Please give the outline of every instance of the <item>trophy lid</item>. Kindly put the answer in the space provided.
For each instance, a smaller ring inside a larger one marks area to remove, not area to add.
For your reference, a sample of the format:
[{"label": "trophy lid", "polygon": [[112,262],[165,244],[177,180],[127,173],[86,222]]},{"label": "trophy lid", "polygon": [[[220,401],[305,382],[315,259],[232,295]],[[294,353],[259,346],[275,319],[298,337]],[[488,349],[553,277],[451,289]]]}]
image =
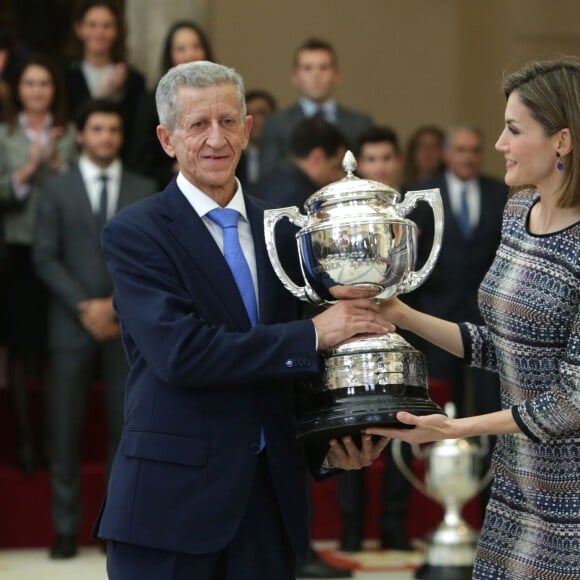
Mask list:
[{"label": "trophy lid", "polygon": [[345,175],[343,179],[329,184],[318,190],[307,199],[304,206],[308,213],[315,213],[324,205],[345,201],[374,200],[374,204],[385,205],[392,205],[398,202],[400,195],[398,191],[382,183],[357,177],[354,173],[357,167],[357,163],[354,154],[349,150],[345,153],[342,164]]}]

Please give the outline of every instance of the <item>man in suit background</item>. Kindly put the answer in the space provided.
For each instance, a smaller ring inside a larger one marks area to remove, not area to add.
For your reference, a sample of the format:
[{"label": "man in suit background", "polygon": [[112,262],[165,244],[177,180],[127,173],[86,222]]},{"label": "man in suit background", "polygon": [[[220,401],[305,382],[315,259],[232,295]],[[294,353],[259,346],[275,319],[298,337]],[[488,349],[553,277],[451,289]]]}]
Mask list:
[{"label": "man in suit background", "polygon": [[277,163],[286,156],[290,136],[294,127],[301,121],[308,117],[318,116],[337,126],[346,138],[350,148],[354,148],[358,136],[373,123],[367,114],[343,107],[336,102],[335,96],[340,80],[340,73],[337,56],[334,47],[328,42],[318,39],[308,39],[296,50],[292,78],[292,84],[301,97],[298,102],[269,116],[264,125],[260,147],[261,155],[261,166],[260,171],[262,176],[273,170]]},{"label": "man in suit background", "polygon": [[[446,171],[433,179],[416,185],[410,189],[440,188],[444,208],[444,228],[441,252],[431,275],[423,285],[408,297],[418,309],[428,314],[456,322],[465,321],[482,324],[478,303],[478,288],[493,260],[500,240],[503,211],[508,191],[504,182],[481,174],[482,150],[482,136],[479,130],[469,125],[453,127],[446,133],[445,150]],[[487,413],[500,410],[499,382],[497,374],[465,365],[463,361],[429,343],[416,344],[427,356],[429,376],[451,383],[453,399],[459,416]],[[409,216],[419,227],[418,268],[422,265],[428,256],[433,238],[433,223],[432,214],[426,204],[420,204]],[[487,497],[484,493],[482,504],[486,503]]]},{"label": "man in suit background", "polygon": [[257,89],[246,92],[246,106],[247,114],[253,117],[252,126],[248,145],[243,152],[236,171],[236,176],[247,193],[253,192],[253,187],[259,179],[260,175],[260,144],[263,126],[268,116],[277,109],[277,104],[272,94],[267,91]]},{"label": "man in suit background", "polygon": [[63,174],[47,182],[41,193],[38,210],[37,231],[33,251],[34,262],[38,275],[48,287],[50,294],[49,339],[51,362],[48,395],[47,418],[49,430],[49,459],[53,500],[53,519],[56,532],[56,540],[50,552],[51,558],[68,558],[76,555],[78,531],[81,521],[80,462],[80,444],[89,385],[96,372],[102,378],[105,392],[108,426],[108,451],[110,464],[118,443],[122,426],[124,387],[128,369],[119,337],[119,328],[112,304],[112,284],[99,243],[101,229],[106,221],[120,209],[154,192],[154,183],[125,169],[119,159],[123,138],[121,113],[117,105],[105,100],[87,101],[80,112],[77,122],[77,140],[81,148],[80,161]]},{"label": "man in suit background", "polygon": [[277,164],[273,171],[259,180],[254,190],[255,195],[279,207],[296,206],[302,211],[306,199],[320,188],[343,177],[342,162],[347,145],[343,135],[335,126],[320,118],[310,118],[298,123],[290,136],[288,156]]},{"label": "man in suit background", "polygon": [[[108,541],[108,571],[111,580],[294,579],[296,555],[308,550],[308,529],[302,455],[294,430],[292,380],[318,373],[317,353],[361,332],[380,334],[391,329],[371,299],[343,301],[310,320],[300,320],[297,302],[278,281],[266,253],[263,225],[264,203],[244,195],[234,174],[243,148],[247,145],[252,119],[246,115],[243,82],[234,70],[211,62],[194,62],[173,67],[160,81],[156,97],[160,123],[156,132],[166,153],[177,158],[181,172],[164,191],[123,211],[108,223],[101,238],[114,284],[115,304],[131,369],[127,384],[124,427],[95,534]],[[320,477],[323,471],[368,465],[386,445],[364,436],[360,450],[349,438],[306,451],[309,468]],[[296,256],[295,241],[290,235],[281,237],[278,251],[284,260]]]}]

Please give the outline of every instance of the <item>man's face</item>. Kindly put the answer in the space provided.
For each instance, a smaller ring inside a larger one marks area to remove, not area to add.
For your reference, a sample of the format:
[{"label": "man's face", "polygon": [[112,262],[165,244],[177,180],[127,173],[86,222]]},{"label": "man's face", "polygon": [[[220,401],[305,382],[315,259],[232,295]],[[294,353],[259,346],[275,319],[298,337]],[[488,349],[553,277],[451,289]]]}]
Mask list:
[{"label": "man's face", "polygon": [[358,173],[364,178],[380,182],[391,187],[395,188],[400,184],[402,168],[402,157],[396,150],[392,143],[385,141],[373,143],[365,143],[362,147],[357,163],[358,167]]},{"label": "man's face", "polygon": [[325,50],[301,50],[297,56],[297,63],[294,69],[292,81],[293,86],[299,91],[301,95],[314,101],[321,103],[331,98],[338,84],[340,75],[331,53]]},{"label": "man's face", "polygon": [[99,166],[104,167],[108,166],[119,154],[123,141],[122,120],[117,113],[95,112],[89,116],[82,131],[77,133],[77,141],[81,148],[83,154],[94,163]]},{"label": "man's face", "polygon": [[250,137],[250,142],[255,145],[259,144],[262,129],[265,119],[272,111],[272,109],[269,101],[262,97],[255,97],[246,102],[247,114],[252,117],[253,121]]},{"label": "man's face", "polygon": [[203,88],[181,87],[177,88],[178,113],[177,124],[173,131],[162,125],[158,126],[158,136],[164,149],[169,155],[177,158],[180,170],[188,180],[202,191],[222,205],[226,205],[236,191],[235,171],[243,149],[247,146],[252,123],[251,117],[242,118],[240,100],[233,84],[226,83]]},{"label": "man's face", "polygon": [[458,130],[451,136],[450,140],[445,149],[445,159],[447,164],[448,170],[460,179],[464,181],[471,179],[477,176],[480,172],[482,157],[482,149],[480,137],[471,131],[467,130]]}]

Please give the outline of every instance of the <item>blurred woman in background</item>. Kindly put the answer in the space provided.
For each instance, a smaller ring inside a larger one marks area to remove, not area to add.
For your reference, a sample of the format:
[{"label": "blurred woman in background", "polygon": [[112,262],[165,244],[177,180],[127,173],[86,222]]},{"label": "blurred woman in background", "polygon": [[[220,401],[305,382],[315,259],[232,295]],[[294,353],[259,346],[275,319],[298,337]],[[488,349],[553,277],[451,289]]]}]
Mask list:
[{"label": "blurred woman in background", "polygon": [[439,127],[432,125],[426,125],[416,129],[409,140],[406,154],[403,181],[406,188],[411,188],[415,185],[431,178],[442,172],[446,168],[443,157],[444,133]]},{"label": "blurred woman in background", "polygon": [[[131,135],[138,100],[145,90],[145,81],[143,75],[126,62],[125,45],[125,28],[123,18],[115,3],[110,0],[88,0],[81,4],[74,22],[74,34],[72,52],[74,61],[65,69],[65,81],[69,114],[73,117],[81,104],[90,98],[106,98],[118,103],[122,111],[125,135]],[[122,151],[122,157],[126,158],[127,146]]]},{"label": "blurred woman in background", "polygon": [[[176,161],[165,154],[158,141],[156,133],[156,128],[159,123],[155,100],[155,90],[142,95],[138,103],[129,152],[129,163],[134,170],[141,172],[156,180],[159,188],[163,189],[177,172]],[[167,33],[164,41],[161,62],[161,75],[165,74],[171,67],[184,63],[202,60],[214,60],[208,38],[203,31],[196,23],[189,21],[178,21],[171,26]]]},{"label": "blurred woman in background", "polygon": [[5,299],[2,305],[5,328],[5,342],[8,349],[8,375],[13,394],[17,426],[18,464],[23,471],[30,473],[35,469],[34,447],[27,401],[27,388],[34,376],[39,377],[43,367],[46,342],[47,297],[45,289],[35,275],[31,262],[31,248],[35,232],[35,219],[37,199],[42,183],[50,176],[61,171],[76,158],[77,153],[74,129],[67,121],[63,86],[60,72],[54,63],[42,56],[28,58],[18,69],[11,84],[5,123],[0,125],[0,204],[2,211],[2,227],[8,262],[4,279]]}]

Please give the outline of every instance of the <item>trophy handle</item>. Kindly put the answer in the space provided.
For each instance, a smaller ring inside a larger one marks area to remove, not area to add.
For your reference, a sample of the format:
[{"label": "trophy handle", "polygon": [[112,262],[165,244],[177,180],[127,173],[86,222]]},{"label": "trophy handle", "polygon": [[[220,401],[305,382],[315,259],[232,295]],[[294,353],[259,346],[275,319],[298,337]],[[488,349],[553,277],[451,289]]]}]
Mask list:
[{"label": "trophy handle", "polygon": [[434,215],[434,235],[433,244],[428,259],[420,270],[416,272],[414,271],[409,272],[400,285],[398,291],[400,293],[406,293],[414,290],[421,285],[430,274],[437,260],[441,247],[443,232],[443,206],[439,188],[414,191],[406,193],[403,201],[396,206],[398,212],[403,218],[415,207],[418,201],[424,201],[430,205]]},{"label": "trophy handle", "polygon": [[[401,446],[402,444],[401,440],[393,439],[391,442],[392,449],[391,449],[394,461],[401,472],[414,487],[428,497],[438,502],[440,502],[414,474],[405,462],[402,456]],[[411,445],[414,456],[424,459],[424,455],[421,451],[420,447],[416,445]]]},{"label": "trophy handle", "polygon": [[270,261],[276,274],[286,289],[296,297],[304,301],[311,301],[310,297],[311,293],[306,285],[301,287],[294,283],[287,274],[280,263],[275,237],[275,228],[278,221],[286,216],[292,224],[303,227],[307,224],[308,217],[301,214],[297,207],[285,207],[287,208],[271,209],[265,210],[264,217],[265,242]]}]

